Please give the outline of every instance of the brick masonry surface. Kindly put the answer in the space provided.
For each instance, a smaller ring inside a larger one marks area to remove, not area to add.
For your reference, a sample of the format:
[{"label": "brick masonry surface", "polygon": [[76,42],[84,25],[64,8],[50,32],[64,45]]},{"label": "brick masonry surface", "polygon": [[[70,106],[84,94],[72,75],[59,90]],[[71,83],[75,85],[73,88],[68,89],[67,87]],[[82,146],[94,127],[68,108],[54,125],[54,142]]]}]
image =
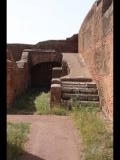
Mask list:
[{"label": "brick masonry surface", "polygon": [[113,5],[112,0],[99,0],[101,1],[96,1],[93,5],[91,9],[88,13],[80,28],[78,42],[78,52],[82,54],[85,60],[85,61],[88,65],[91,72],[93,78],[96,82],[99,92],[101,106],[103,111],[105,115],[111,119],[113,118]]}]

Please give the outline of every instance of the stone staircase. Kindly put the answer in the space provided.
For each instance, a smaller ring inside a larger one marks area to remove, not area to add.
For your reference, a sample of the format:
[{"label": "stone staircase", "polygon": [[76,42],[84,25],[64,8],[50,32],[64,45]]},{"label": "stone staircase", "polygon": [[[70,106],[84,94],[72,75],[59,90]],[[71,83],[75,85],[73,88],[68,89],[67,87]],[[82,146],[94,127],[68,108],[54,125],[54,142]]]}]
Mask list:
[{"label": "stone staircase", "polygon": [[[97,87],[95,82],[93,82],[91,74],[90,74],[88,66],[85,63],[84,59],[80,53],[62,53],[62,61],[66,62],[69,72],[64,76],[60,76],[60,73],[58,76],[54,76],[54,73],[53,76],[51,88],[51,106],[53,106],[57,104],[58,106],[61,105],[64,107],[68,107],[70,108],[75,105],[80,106],[86,106],[91,105],[98,106],[99,104],[99,99]],[[59,69],[55,69],[54,72],[55,72]],[[62,67],[61,70],[63,69]]]},{"label": "stone staircase", "polygon": [[62,106],[67,106],[71,108],[73,104],[77,104],[78,106],[82,105],[83,106],[90,104],[99,105],[99,99],[98,92],[95,82],[93,82],[91,78],[62,78],[61,81],[61,102]]}]

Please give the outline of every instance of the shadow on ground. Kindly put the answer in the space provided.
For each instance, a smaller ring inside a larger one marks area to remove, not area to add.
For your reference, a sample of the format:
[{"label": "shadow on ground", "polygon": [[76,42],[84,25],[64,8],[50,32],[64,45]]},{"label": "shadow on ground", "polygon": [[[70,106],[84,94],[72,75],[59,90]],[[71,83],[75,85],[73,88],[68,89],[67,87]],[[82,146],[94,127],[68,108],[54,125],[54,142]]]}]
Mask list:
[{"label": "shadow on ground", "polygon": [[42,158],[34,155],[30,153],[26,152],[24,152],[22,156],[20,156],[18,160],[46,160]]},{"label": "shadow on ground", "polygon": [[42,158],[32,154],[25,151],[20,147],[14,144],[7,143],[7,160],[46,160]]},{"label": "shadow on ground", "polygon": [[49,88],[46,88],[44,87],[40,89],[36,88],[38,89],[34,88],[28,89],[25,93],[17,98],[16,99],[12,107],[7,109],[7,114],[26,114],[24,115],[34,114],[36,111],[35,101],[36,97],[41,95],[44,91],[44,93],[48,93],[49,92]]}]

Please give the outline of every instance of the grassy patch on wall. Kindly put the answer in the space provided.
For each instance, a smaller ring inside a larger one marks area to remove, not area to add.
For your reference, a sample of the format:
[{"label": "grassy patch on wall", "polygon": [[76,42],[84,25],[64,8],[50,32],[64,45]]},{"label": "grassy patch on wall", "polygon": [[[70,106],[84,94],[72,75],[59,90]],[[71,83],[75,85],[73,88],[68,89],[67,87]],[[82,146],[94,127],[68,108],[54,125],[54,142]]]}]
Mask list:
[{"label": "grassy patch on wall", "polygon": [[7,160],[17,160],[20,154],[22,154],[24,151],[24,147],[25,143],[27,140],[27,136],[29,132],[30,126],[30,124],[26,123],[14,123],[8,122],[7,125]]},{"label": "grassy patch on wall", "polygon": [[84,156],[85,160],[113,160],[113,134],[106,129],[105,124],[106,126],[105,121],[102,120],[99,115],[100,111],[100,109],[91,105],[92,106],[86,107],[74,108],[72,113],[71,114],[75,122],[76,126],[77,127],[83,142],[84,150]]}]

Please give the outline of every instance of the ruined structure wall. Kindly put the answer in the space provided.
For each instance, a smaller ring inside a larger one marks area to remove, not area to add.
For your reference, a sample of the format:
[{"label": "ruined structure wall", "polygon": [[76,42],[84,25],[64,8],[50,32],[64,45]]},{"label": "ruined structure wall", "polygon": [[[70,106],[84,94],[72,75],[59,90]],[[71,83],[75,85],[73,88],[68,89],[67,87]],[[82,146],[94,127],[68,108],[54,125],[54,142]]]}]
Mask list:
[{"label": "ruined structure wall", "polygon": [[46,52],[45,51],[41,52],[37,51],[38,50],[32,51],[33,50],[29,51],[30,55],[31,62],[31,66],[32,66],[36,65],[40,63],[53,62],[61,63],[62,59],[62,55],[60,54],[58,54],[55,52],[50,51]]},{"label": "ruined structure wall", "polygon": [[60,53],[66,52],[70,53],[68,52],[74,53],[78,52],[78,34],[73,35],[72,37],[68,38],[65,40],[50,40],[37,43],[34,47],[34,48],[47,49],[53,49]]},{"label": "ruined structure wall", "polygon": [[15,97],[14,88],[13,73],[13,62],[9,60],[7,60],[7,107],[10,107],[11,106],[13,102]]},{"label": "ruined structure wall", "polygon": [[[28,49],[24,50],[21,55],[21,59],[19,61],[15,61],[11,49],[7,50],[7,99],[8,107],[12,106],[13,103],[16,97],[20,95],[25,92],[26,89],[32,84],[31,79],[33,82],[33,84],[37,84],[44,85],[48,84],[50,87],[50,83],[52,78],[52,68],[50,67],[60,66],[61,64],[62,59],[62,55],[57,53],[53,51],[44,51],[44,52],[38,49],[39,50]],[[41,64],[41,67],[35,68],[37,70],[33,70],[33,71],[32,75],[31,72],[37,64],[39,65]],[[45,64],[44,67],[42,64]]]},{"label": "ruined structure wall", "polygon": [[22,53],[24,49],[48,49],[46,50],[52,49],[57,51],[58,53],[67,52],[75,53],[78,52],[78,34],[76,34],[71,37],[64,40],[53,40],[43,41],[38,43],[34,45],[28,44],[7,44],[7,47],[8,51],[11,50],[13,57],[16,60],[14,61],[19,61],[21,59]]},{"label": "ruined structure wall", "polygon": [[48,49],[46,50],[52,49],[57,51],[58,53],[69,52],[75,53],[78,52],[78,34],[76,34],[71,37],[64,40],[51,40],[40,42],[35,45],[34,44],[34,49]]},{"label": "ruined structure wall", "polygon": [[112,119],[113,109],[113,4],[112,0],[100,0],[96,1],[87,15],[81,26],[79,33],[78,40],[78,52],[82,54],[84,58],[86,63],[87,63],[92,74],[93,78],[96,82],[99,90],[100,102],[102,109],[106,116]]},{"label": "ruined structure wall", "polygon": [[[7,52],[7,59],[8,57],[7,62],[7,106],[8,108],[12,106],[15,99],[15,98],[23,93],[27,87],[28,83],[28,64],[26,62],[22,62],[18,61],[19,65],[16,63],[12,55],[12,51],[11,53],[9,49],[9,52]],[[22,65],[20,64],[21,62],[22,64]]]},{"label": "ruined structure wall", "polygon": [[27,89],[28,79],[27,75],[28,75],[27,67],[27,63],[26,65],[25,63],[23,68],[21,68],[17,66],[14,68],[14,87],[15,97],[16,97],[22,94],[22,92],[23,94],[26,89]]},{"label": "ruined structure wall", "polygon": [[31,49],[34,45],[24,44],[7,44],[7,48],[9,53],[9,49],[12,53],[13,57],[15,60],[15,61],[19,61],[21,59],[22,51],[27,48],[27,49]]}]

